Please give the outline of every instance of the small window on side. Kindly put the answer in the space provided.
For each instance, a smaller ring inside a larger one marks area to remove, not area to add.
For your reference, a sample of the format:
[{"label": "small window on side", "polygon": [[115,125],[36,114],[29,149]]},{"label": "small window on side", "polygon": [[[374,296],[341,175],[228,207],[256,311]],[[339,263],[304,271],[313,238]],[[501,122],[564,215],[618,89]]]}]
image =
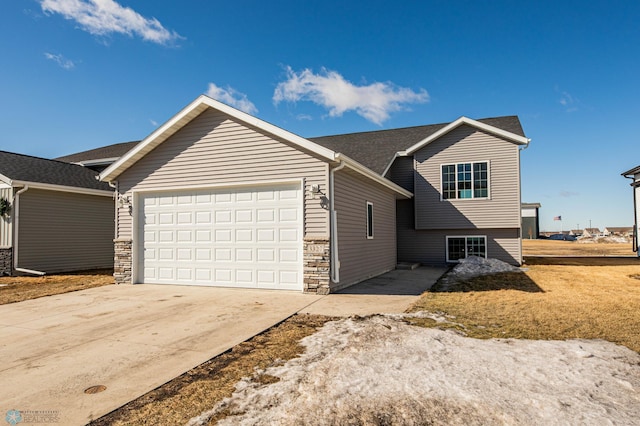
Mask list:
[{"label": "small window on side", "polygon": [[367,239],[373,239],[374,234],[373,225],[373,205],[371,202],[367,202],[366,205],[366,215],[367,221],[366,225]]}]

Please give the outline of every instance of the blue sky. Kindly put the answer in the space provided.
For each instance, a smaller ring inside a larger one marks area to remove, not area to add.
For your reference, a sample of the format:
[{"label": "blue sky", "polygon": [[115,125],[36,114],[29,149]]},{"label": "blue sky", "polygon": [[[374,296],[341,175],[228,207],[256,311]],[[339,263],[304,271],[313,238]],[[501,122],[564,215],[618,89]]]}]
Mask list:
[{"label": "blue sky", "polygon": [[[188,0],[178,2],[137,0],[15,0],[4,2],[0,16],[0,105],[0,149],[50,158],[118,142],[141,139],[202,93],[207,93],[278,126],[305,137],[446,122],[463,115],[478,118],[518,114],[531,144],[521,155],[523,202],[541,202],[541,228],[555,230],[589,226],[630,226],[633,222],[631,190],[620,173],[640,164],[640,141],[635,132],[640,111],[640,2],[636,1],[351,1],[238,1]],[[562,224],[552,218],[562,214]]]}]

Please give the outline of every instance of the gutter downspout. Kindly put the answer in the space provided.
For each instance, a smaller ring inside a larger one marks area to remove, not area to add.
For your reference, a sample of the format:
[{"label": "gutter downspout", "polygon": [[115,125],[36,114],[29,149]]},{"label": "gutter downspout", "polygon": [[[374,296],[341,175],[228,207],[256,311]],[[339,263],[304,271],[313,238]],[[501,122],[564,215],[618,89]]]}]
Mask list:
[{"label": "gutter downspout", "polygon": [[329,178],[330,213],[330,241],[331,263],[330,262],[331,279],[335,284],[339,283],[340,279],[339,273],[340,265],[338,253],[338,243],[337,220],[337,212],[335,211],[334,188],[335,173],[345,167],[345,163],[341,161],[338,166],[334,168],[330,171]]},{"label": "gutter downspout", "polygon": [[14,250],[13,257],[14,265],[13,269],[16,271],[30,274],[42,276],[46,274],[45,272],[37,271],[18,267],[18,260],[19,232],[19,195],[25,192],[30,188],[26,185],[15,193],[13,198],[14,210],[15,215],[14,216],[14,236],[13,234],[14,242]]}]

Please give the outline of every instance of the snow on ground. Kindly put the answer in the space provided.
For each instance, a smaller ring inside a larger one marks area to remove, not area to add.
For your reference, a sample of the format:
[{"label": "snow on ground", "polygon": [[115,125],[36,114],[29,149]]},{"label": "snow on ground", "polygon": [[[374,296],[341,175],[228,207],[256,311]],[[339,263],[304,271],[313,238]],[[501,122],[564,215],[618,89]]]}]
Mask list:
[{"label": "snow on ground", "polygon": [[375,316],[366,318],[351,318],[328,323],[318,332],[304,339],[305,354],[280,366],[267,369],[264,373],[281,378],[277,383],[262,385],[247,378],[239,383],[233,396],[211,410],[190,421],[190,425],[204,424],[212,414],[227,409],[236,416],[227,417],[221,424],[264,425],[459,424],[505,424],[509,425],[598,424],[637,425],[640,411],[640,355],[624,347],[600,340],[540,341],[505,339],[478,340],[465,337],[452,331],[415,327],[389,316]]},{"label": "snow on ground", "polygon": [[610,235],[612,236],[605,236],[583,237],[579,237],[577,240],[578,243],[586,244],[593,243],[631,243],[631,238],[629,237]]},{"label": "snow on ground", "polygon": [[522,272],[522,269],[497,259],[474,256],[469,256],[459,260],[457,265],[443,276],[438,282],[437,287],[438,291],[448,291],[450,287],[459,281],[469,279],[478,276],[506,272]]}]

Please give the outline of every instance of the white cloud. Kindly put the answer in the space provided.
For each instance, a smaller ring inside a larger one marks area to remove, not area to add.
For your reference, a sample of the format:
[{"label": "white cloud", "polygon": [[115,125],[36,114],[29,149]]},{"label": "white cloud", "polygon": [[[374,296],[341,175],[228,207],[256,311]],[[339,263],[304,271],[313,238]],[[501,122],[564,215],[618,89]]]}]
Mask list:
[{"label": "white cloud", "polygon": [[[580,103],[578,99],[574,97],[569,93],[565,91],[561,91],[561,96],[558,102],[565,108],[566,112],[573,112],[578,110],[578,106]],[[558,91],[560,90],[555,89]]]},{"label": "white cloud", "polygon": [[53,54],[45,51],[44,55],[46,58],[55,62],[61,67],[64,69],[69,70],[73,69],[75,67],[75,63],[73,61],[66,58],[63,55],[59,54]]},{"label": "white cloud", "polygon": [[156,127],[160,124],[158,122],[152,119],[149,119],[149,123],[150,122],[152,126]]},{"label": "white cloud", "polygon": [[113,33],[125,34],[131,36],[136,35],[145,40],[164,45],[182,38],[177,32],[168,30],[155,18],[146,18],[128,7],[124,7],[113,0],[40,0],[42,10],[46,13],[57,13],[62,15],[67,19],[76,21],[82,29],[94,35],[104,36]]},{"label": "white cloud", "polygon": [[404,109],[406,104],[415,103],[424,103],[429,101],[429,96],[426,90],[422,89],[415,91],[411,89],[397,86],[391,82],[383,83],[378,82],[367,85],[358,86],[346,80],[339,73],[322,68],[321,73],[315,74],[309,68],[297,73],[287,66],[287,79],[277,85],[272,100],[277,104],[283,101],[291,102],[304,101],[310,101],[327,109],[330,116],[335,117],[341,116],[345,112],[352,110],[366,119],[379,125],[389,118],[390,113]]},{"label": "white cloud", "polygon": [[225,88],[219,87],[213,83],[209,83],[208,89],[206,95],[214,99],[227,104],[249,114],[255,114],[259,111],[252,102],[248,100],[246,95],[237,91],[229,86]]}]

